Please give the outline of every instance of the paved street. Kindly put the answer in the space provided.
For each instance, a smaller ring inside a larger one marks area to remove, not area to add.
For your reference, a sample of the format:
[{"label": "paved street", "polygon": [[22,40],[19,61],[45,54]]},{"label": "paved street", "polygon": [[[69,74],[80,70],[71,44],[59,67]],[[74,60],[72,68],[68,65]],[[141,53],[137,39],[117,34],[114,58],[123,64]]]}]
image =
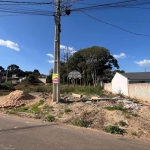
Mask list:
[{"label": "paved street", "polygon": [[150,148],[150,142],[146,142],[138,140],[134,140],[125,138],[123,138],[120,136],[115,136],[108,134],[102,133],[88,129],[81,128],[70,126],[47,123],[45,123],[41,122],[43,121],[17,117],[5,115],[0,113],[0,150],[149,150]]}]

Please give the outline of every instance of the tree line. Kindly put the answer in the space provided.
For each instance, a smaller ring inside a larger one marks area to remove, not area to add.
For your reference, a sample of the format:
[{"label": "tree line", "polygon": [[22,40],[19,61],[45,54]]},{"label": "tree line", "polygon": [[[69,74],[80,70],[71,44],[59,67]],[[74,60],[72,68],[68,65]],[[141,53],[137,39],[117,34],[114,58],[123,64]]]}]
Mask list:
[{"label": "tree line", "polygon": [[34,71],[25,71],[21,70],[19,66],[15,64],[12,64],[8,66],[7,69],[5,69],[1,66],[0,65],[0,70],[1,76],[6,78],[6,77],[8,78],[13,76],[14,75],[15,75],[20,78],[26,77],[27,78],[23,81],[29,83],[33,83],[35,79],[39,77],[41,75],[39,71],[40,70],[35,69]]}]

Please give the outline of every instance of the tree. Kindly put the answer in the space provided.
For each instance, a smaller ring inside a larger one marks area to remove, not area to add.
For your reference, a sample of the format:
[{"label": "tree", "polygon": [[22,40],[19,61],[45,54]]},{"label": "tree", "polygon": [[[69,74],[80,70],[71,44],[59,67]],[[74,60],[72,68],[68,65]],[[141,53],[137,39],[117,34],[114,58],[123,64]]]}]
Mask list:
[{"label": "tree", "polygon": [[22,83],[33,84],[34,84],[34,82],[36,78],[33,74],[29,74],[26,78],[26,79],[23,80]]},{"label": "tree", "polygon": [[33,73],[37,79],[40,75],[40,74],[39,70],[35,69],[33,72]]},{"label": "tree", "polygon": [[108,70],[112,70],[114,67],[118,69],[119,67],[117,60],[113,57],[107,49],[103,47],[93,46],[93,47],[82,49],[78,51],[72,56],[70,57],[68,61],[69,69],[75,70],[73,69],[75,69],[79,71],[82,75],[83,80],[84,78],[84,82],[88,83],[90,79],[89,77],[91,77],[93,81],[93,84],[96,85],[101,79],[104,74],[105,70],[110,69]]},{"label": "tree", "polygon": [[26,77],[31,74],[33,74],[33,72],[31,71],[25,71],[24,74],[25,78]]},{"label": "tree", "polygon": [[123,70],[114,70],[112,72],[112,76],[113,76],[117,73],[115,72],[121,73],[125,73],[125,71]]},{"label": "tree", "polygon": [[8,72],[8,76],[13,76],[11,75],[16,74],[17,75],[20,71],[19,66],[15,65],[16,64],[11,64],[11,65],[7,67]]},{"label": "tree", "polygon": [[4,69],[1,65],[0,68],[0,72],[4,72]]}]

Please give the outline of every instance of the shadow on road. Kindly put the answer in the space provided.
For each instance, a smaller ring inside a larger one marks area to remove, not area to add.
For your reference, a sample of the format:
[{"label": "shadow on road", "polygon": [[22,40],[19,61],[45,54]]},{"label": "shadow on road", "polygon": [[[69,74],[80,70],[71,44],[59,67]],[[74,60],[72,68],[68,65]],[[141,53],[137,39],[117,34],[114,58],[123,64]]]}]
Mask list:
[{"label": "shadow on road", "polygon": [[40,125],[29,126],[21,127],[16,127],[8,129],[0,129],[0,133],[7,132],[11,132],[21,130],[33,129],[46,127],[49,126],[47,127],[51,126],[58,125],[58,123],[53,124],[55,123],[52,124]]}]

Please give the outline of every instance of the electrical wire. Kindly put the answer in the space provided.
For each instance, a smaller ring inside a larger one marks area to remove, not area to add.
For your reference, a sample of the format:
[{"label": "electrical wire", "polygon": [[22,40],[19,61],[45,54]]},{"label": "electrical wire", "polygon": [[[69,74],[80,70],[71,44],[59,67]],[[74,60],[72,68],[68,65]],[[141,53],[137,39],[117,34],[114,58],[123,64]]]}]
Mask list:
[{"label": "electrical wire", "polygon": [[[77,8],[80,10],[85,10],[83,11],[90,10],[103,9],[118,8],[122,8],[134,6],[139,6],[146,5],[150,4],[150,1],[146,0],[147,1],[141,0],[128,0],[124,1],[116,2],[112,3],[98,4],[86,7]],[[72,9],[71,11],[76,11],[76,9]]]},{"label": "electrical wire", "polygon": [[92,19],[93,19],[100,22],[104,24],[107,24],[108,25],[116,28],[128,33],[140,36],[144,36],[150,38],[150,35],[143,34],[130,31],[118,26],[111,24],[107,22],[101,21],[101,20],[96,18],[92,16],[77,8],[74,8],[77,10],[81,12],[86,15]]}]

